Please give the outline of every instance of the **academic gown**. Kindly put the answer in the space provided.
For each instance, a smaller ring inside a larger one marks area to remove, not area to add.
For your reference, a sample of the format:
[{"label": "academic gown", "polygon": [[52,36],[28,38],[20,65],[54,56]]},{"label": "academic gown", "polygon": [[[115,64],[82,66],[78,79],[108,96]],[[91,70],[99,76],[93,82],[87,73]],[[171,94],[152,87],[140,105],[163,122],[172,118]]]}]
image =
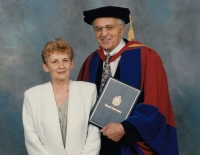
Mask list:
[{"label": "academic gown", "polygon": [[98,155],[100,148],[100,132],[98,128],[92,125],[88,125],[88,121],[90,112],[96,100],[96,86],[92,83],[77,81],[70,81],[69,94],[69,100],[68,109],[67,130],[65,148],[63,144],[58,113],[53,90],[51,82],[36,86],[27,90],[25,93],[23,108],[23,121],[26,147],[29,155]]},{"label": "academic gown", "polygon": [[[129,117],[123,122],[127,122],[133,126],[139,133],[143,140],[144,141],[133,141],[134,137],[128,137],[127,139],[128,145],[121,144],[121,155],[134,155],[138,154],[143,155],[149,155],[155,153],[162,155],[178,155],[178,148],[177,137],[173,112],[168,90],[167,77],[161,60],[158,54],[152,49],[144,45],[137,41],[130,41],[124,40],[128,43],[112,58],[115,59],[119,56],[121,57],[118,67],[119,73],[119,79],[124,82],[132,86],[143,90],[143,93],[141,103],[137,104],[133,110],[130,117]],[[78,80],[87,81],[97,84],[99,80],[97,76],[101,76],[99,73],[99,63],[106,59],[104,53],[103,55],[103,50],[100,46],[97,51],[91,53],[85,61],[79,73]],[[134,133],[130,134],[129,132],[129,136],[134,136]]]}]

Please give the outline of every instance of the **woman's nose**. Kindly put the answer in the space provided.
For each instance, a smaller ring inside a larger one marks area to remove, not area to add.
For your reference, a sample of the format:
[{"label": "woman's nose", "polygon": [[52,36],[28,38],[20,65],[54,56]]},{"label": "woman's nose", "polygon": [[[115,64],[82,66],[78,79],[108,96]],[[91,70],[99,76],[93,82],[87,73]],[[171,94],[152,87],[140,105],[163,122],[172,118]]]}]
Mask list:
[{"label": "woman's nose", "polygon": [[59,62],[59,68],[63,68],[64,64],[63,66],[63,62]]}]

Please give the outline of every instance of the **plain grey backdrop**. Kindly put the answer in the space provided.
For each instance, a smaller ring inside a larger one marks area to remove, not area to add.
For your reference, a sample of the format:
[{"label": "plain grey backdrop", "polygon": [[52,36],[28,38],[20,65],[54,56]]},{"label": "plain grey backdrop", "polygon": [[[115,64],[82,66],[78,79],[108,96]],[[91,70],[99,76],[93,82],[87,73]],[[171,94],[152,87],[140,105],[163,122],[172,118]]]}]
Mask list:
[{"label": "plain grey backdrop", "polygon": [[[42,70],[41,52],[46,42],[61,37],[70,43],[75,51],[75,67],[71,75],[71,80],[76,80],[78,73],[83,62],[88,55],[93,51],[97,49],[98,45],[95,40],[92,27],[83,22],[83,18],[82,11],[108,5],[112,5],[126,7],[130,9],[133,20],[133,27],[135,31],[136,40],[141,42],[154,49],[161,56],[168,78],[169,89],[175,115],[178,137],[180,155],[196,155],[200,154],[200,125],[199,121],[200,113],[200,74],[199,70],[200,58],[200,0],[195,0],[191,1],[185,0],[168,0],[164,1],[156,0],[116,0],[114,1],[98,0],[0,0],[0,155],[27,155],[26,149],[24,143],[22,120],[22,115],[23,95],[25,90],[35,85],[41,84],[50,80],[49,75]],[[127,38],[127,30],[124,37]]]}]

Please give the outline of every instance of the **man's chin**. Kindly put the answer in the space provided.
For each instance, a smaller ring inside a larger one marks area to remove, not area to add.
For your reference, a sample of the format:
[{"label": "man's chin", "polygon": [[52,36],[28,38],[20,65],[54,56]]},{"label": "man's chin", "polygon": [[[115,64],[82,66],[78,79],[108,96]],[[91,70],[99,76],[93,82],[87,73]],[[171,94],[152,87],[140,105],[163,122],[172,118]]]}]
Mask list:
[{"label": "man's chin", "polygon": [[103,49],[108,53],[110,53],[112,51],[109,47],[109,49]]},{"label": "man's chin", "polygon": [[113,51],[112,50],[110,47],[106,46],[100,46],[107,52]]}]

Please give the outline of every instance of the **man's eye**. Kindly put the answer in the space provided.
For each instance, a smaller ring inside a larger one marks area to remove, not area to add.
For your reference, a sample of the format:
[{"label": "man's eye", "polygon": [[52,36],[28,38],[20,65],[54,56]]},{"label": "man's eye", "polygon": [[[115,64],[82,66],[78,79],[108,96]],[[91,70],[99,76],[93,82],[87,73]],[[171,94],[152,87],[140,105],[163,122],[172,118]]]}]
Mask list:
[{"label": "man's eye", "polygon": [[105,29],[109,30],[113,29],[114,26],[110,25],[105,27],[107,28]]},{"label": "man's eye", "polygon": [[102,27],[99,27],[94,30],[98,31],[101,31],[102,29]]}]

